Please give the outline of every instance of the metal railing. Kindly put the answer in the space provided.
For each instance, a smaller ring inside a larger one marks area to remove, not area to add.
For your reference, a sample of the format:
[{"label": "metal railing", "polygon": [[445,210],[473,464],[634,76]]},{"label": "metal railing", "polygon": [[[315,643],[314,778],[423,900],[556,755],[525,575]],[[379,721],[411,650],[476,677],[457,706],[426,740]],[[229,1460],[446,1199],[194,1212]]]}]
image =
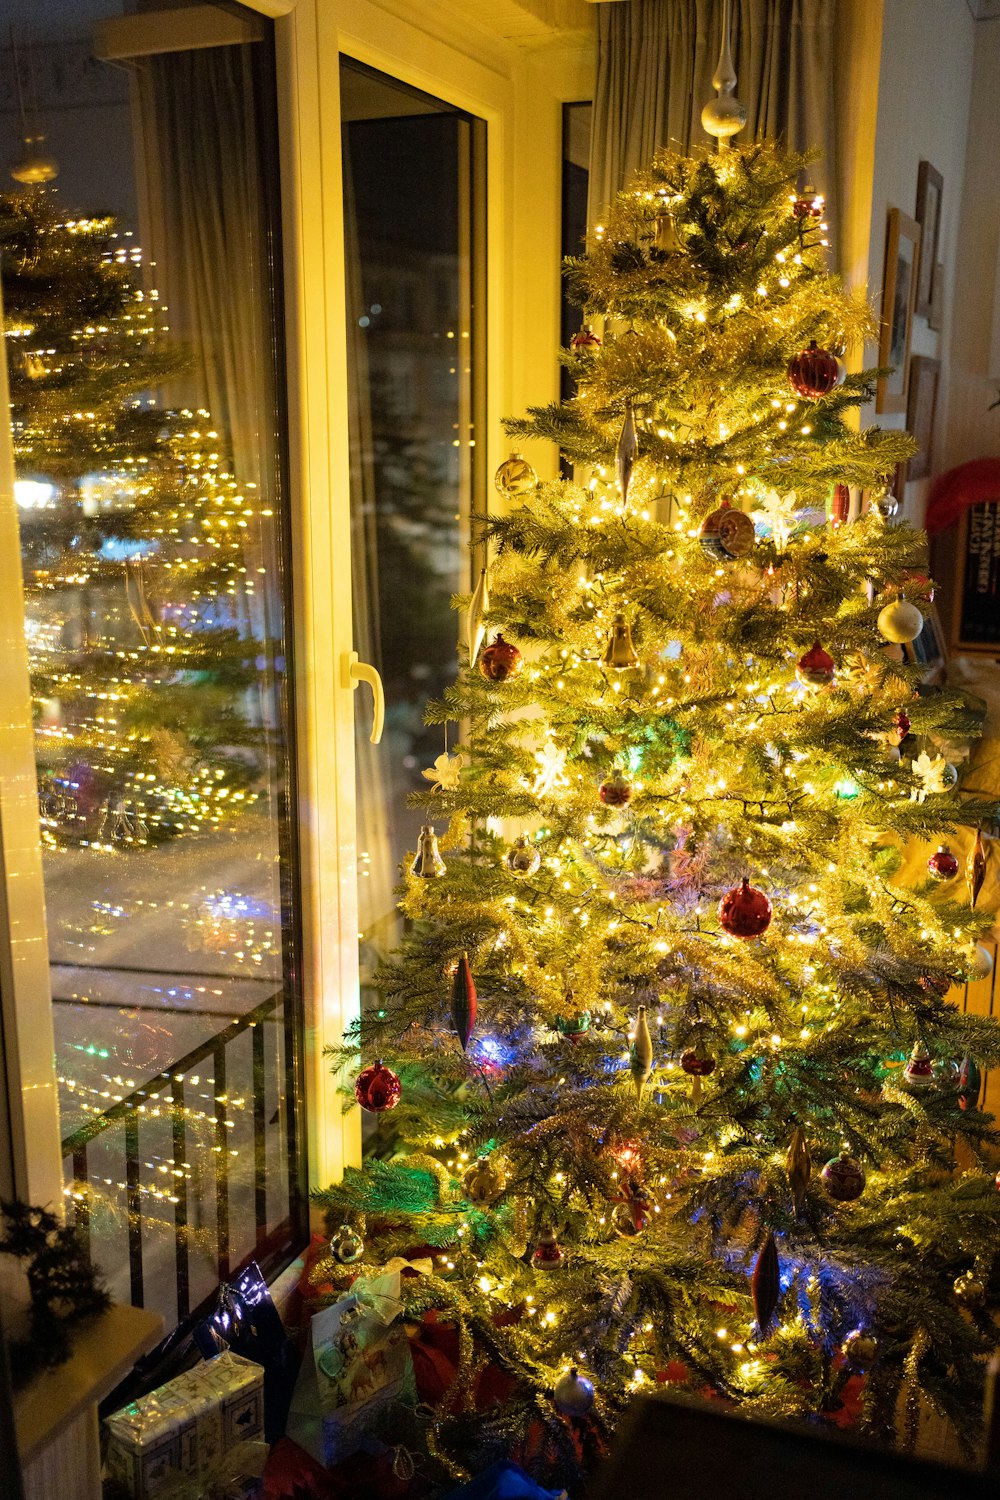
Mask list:
[{"label": "metal railing", "polygon": [[284,1130],[288,1155],[289,1232],[293,1239],[304,1221],[298,1157],[298,1118],[294,1038],[291,1034],[288,1006],[278,1015],[286,996],[280,990],[70,1134],[62,1142],[63,1159],[72,1165],[71,1197],[77,1226],[89,1249],[91,1241],[90,1146],[110,1129],[122,1126],[124,1139],[124,1181],[130,1290],[132,1305],[143,1306],[146,1300],[144,1261],[144,1196],[142,1182],[141,1128],[144,1120],[169,1116],[171,1130],[170,1193],[159,1197],[172,1203],[177,1322],[183,1322],[193,1310],[191,1304],[191,1198],[185,1083],[210,1061],[212,1072],[212,1117],[209,1122],[213,1140],[215,1219],[215,1257],[219,1282],[231,1276],[229,1134],[231,1101],[227,1086],[227,1052],[233,1042],[249,1031],[251,1035],[253,1178],[256,1258],[264,1264],[270,1244],[267,1226],[267,1118],[265,1097],[266,1035],[268,1022],[285,1027],[286,1086],[283,1092]]}]

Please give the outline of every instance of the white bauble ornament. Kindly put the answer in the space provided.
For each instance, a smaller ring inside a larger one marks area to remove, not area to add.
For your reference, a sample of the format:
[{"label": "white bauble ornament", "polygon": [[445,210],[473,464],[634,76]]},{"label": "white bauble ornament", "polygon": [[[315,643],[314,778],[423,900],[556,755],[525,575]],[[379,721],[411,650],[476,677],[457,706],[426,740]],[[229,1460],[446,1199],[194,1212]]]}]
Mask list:
[{"label": "white bauble ornament", "polygon": [[886,606],[880,612],[877,622],[878,630],[887,641],[896,644],[908,643],[916,639],[921,633],[924,623],[923,616],[917,608],[901,597]]}]

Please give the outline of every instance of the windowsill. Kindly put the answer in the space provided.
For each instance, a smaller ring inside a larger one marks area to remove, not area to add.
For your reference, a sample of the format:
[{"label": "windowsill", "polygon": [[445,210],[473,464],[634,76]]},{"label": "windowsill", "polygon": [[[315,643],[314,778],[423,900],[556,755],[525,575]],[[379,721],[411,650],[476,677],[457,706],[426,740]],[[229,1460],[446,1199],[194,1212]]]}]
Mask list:
[{"label": "windowsill", "polygon": [[22,1464],[27,1462],[49,1444],[86,1409],[94,1406],[125,1377],[140,1357],[160,1341],[165,1323],[159,1314],[129,1306],[113,1305],[107,1313],[80,1325],[75,1331],[74,1351],[67,1363],[40,1375],[15,1396],[15,1421]]}]

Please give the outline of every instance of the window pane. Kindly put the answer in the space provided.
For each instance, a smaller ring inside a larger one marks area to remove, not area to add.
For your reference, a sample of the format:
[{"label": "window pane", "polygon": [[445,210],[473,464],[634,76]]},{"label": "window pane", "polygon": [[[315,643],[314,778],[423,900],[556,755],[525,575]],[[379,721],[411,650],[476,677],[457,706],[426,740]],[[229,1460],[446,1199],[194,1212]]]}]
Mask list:
[{"label": "window pane", "polygon": [[220,45],[186,51],[183,19],[174,20],[170,52],[149,51],[150,12],[125,16],[111,3],[73,10],[52,0],[26,0],[15,20],[13,53],[25,111],[8,124],[25,139],[13,190],[0,199],[0,233],[37,752],[61,1115],[68,1187],[116,1298],[146,1302],[176,1322],[213,1291],[219,1279],[255,1255],[274,1268],[303,1242],[303,1161],[294,1077],[299,1043],[291,769],[285,611],[285,458],[273,59],[268,28],[250,12],[220,7]]},{"label": "window pane", "polygon": [[372,748],[361,714],[356,731],[362,982],[368,987],[378,958],[394,945],[398,929],[393,891],[402,858],[417,845],[421,813],[406,806],[410,792],[429,786],[423,773],[446,748],[442,729],[423,725],[423,707],[452,681],[457,669],[457,617],[450,607],[451,595],[469,587],[468,535],[474,495],[479,492],[478,405],[483,397],[477,319],[482,315],[481,262],[482,123],[372,71],[342,59],[351,438],[352,558],[356,649],[382,674],[387,704],[384,742]]}]

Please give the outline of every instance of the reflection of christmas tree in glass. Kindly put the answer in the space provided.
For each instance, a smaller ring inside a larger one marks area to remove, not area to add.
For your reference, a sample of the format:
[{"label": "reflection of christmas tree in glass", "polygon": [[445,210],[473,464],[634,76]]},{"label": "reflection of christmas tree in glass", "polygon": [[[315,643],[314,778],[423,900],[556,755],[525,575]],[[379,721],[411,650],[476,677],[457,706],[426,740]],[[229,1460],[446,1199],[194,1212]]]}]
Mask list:
[{"label": "reflection of christmas tree in glass", "polygon": [[254,601],[265,583],[254,522],[263,512],[258,498],[231,474],[226,442],[203,412],[165,412],[152,391],[180,367],[154,293],[144,294],[135,275],[139,256],[109,219],[62,220],[45,190],[0,197],[0,239],[27,604],[29,657],[35,705],[43,833],[48,842],[130,847],[214,827],[258,796],[255,774],[265,715],[252,697],[261,643]]},{"label": "reflection of christmas tree in glass", "polygon": [[[998,1137],[978,1103],[978,1068],[1000,1062],[996,1022],[958,1012],[946,993],[983,964],[972,938],[989,925],[946,860],[914,884],[900,881],[901,849],[909,840],[959,838],[994,809],[922,765],[978,723],[955,694],[917,692],[920,673],[891,642],[912,639],[927,592],[923,537],[888,520],[894,506],[880,487],[911,446],[905,433],[851,430],[844,418],[872,395],[873,375],[842,376],[830,352],[872,336],[871,314],[825,272],[824,224],[795,200],[803,160],[757,144],[694,160],[666,154],[625,193],[571,278],[578,302],[604,334],[568,353],[578,395],[511,425],[514,435],[551,437],[591,479],[540,485],[515,461],[498,476],[508,507],[487,526],[492,559],[486,641],[428,717],[467,725],[458,773],[422,796],[428,822],[401,903],[411,931],[378,975],[382,1006],[338,1057],[351,1103],[354,1077],[376,1060],[403,1079],[381,1138],[391,1154],[322,1195],[333,1217],[364,1229],[371,1262],[424,1243],[440,1250],[440,1276],[409,1283],[412,1310],[439,1305],[461,1324],[459,1390],[471,1389],[481,1352],[516,1377],[508,1398],[473,1417],[444,1416],[436,1435],[444,1451],[473,1466],[525,1439],[546,1478],[567,1480],[597,1425],[612,1424],[635,1389],[668,1379],[769,1415],[831,1414],[864,1370],[863,1423],[891,1435],[900,1393],[928,1395],[970,1436],[981,1408],[981,1360],[996,1336],[961,1277],[986,1284],[996,1250],[1000,1199],[981,1152]],[[881,496],[863,518],[826,517],[837,484]],[[362,1074],[362,1103],[384,1111],[392,1079]]]}]

